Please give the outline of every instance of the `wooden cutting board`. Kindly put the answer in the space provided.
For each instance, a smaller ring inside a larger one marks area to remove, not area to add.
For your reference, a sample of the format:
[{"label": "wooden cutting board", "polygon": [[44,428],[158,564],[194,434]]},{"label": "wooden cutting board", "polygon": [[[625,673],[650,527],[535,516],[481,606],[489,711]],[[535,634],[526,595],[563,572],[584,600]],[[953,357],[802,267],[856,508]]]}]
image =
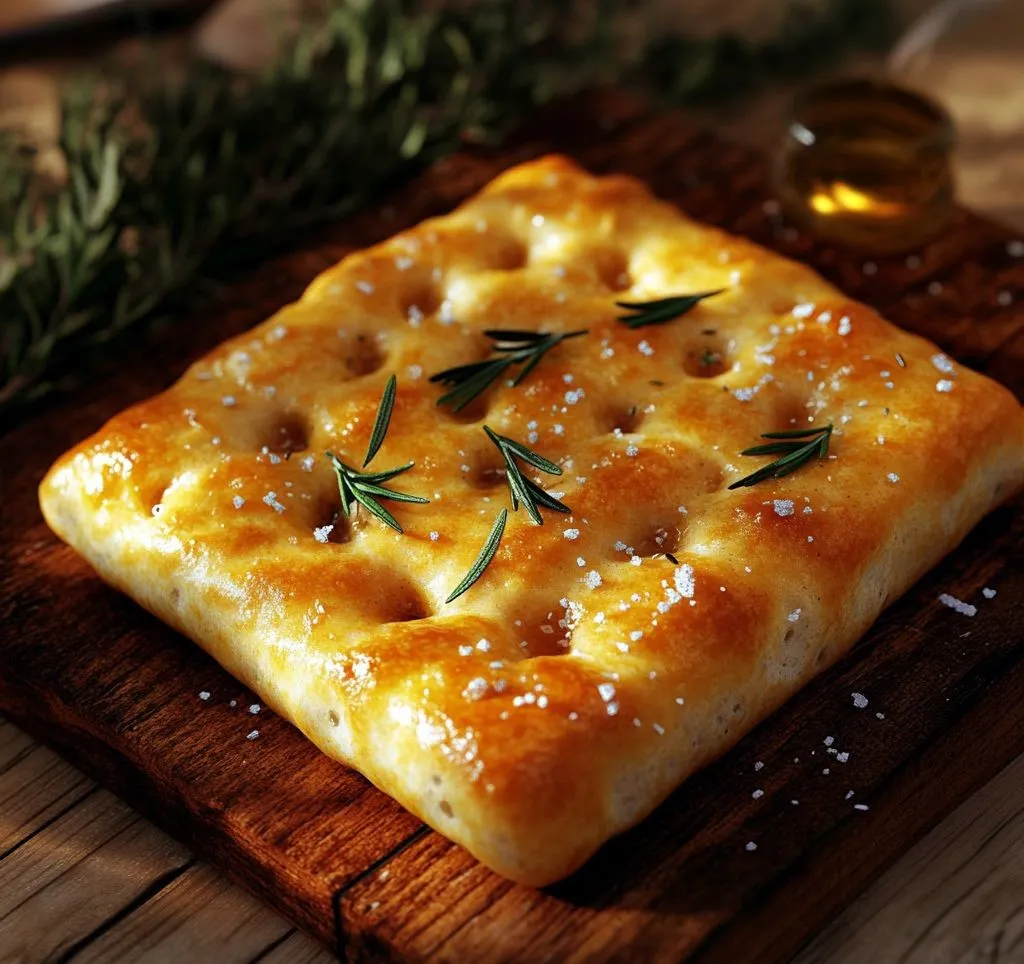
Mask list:
[{"label": "wooden cutting board", "polygon": [[[291,726],[266,710],[250,714],[253,697],[194,646],[105,585],[47,530],[37,509],[35,488],[52,459],[123,407],[163,388],[216,342],[263,319],[344,254],[454,205],[511,163],[554,149],[571,154],[593,171],[629,171],[700,220],[718,224],[813,265],[849,293],[935,341],[956,357],[1024,393],[1024,263],[1006,230],[965,212],[915,259],[885,258],[872,263],[787,229],[772,211],[761,156],[696,131],[676,114],[647,114],[629,99],[604,93],[537,117],[507,148],[462,152],[428,172],[383,206],[338,226],[306,249],[277,260],[226,291],[219,307],[123,353],[124,365],[0,439],[0,710],[317,937],[352,960],[539,961],[689,960],[743,962],[783,961],[955,805],[1024,749],[1024,501],[1001,509],[982,522],[957,551],[889,610],[847,658],[821,676],[722,759],[686,783],[641,826],[612,842],[572,879],[539,892],[493,875],[349,770],[323,757]],[[936,601],[942,591],[979,606],[975,618],[960,615]],[[869,705],[856,707],[852,693],[865,694]]]}]

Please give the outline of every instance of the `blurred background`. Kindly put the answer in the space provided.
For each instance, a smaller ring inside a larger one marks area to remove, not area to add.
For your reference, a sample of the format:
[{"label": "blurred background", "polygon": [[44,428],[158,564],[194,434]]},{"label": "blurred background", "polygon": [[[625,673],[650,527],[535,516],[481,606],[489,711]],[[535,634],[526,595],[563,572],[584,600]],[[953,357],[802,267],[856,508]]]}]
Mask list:
[{"label": "blurred background", "polygon": [[[468,141],[496,141],[536,107],[553,98],[603,84],[632,89],[662,106],[684,107],[717,132],[779,154],[796,94],[843,75],[885,78],[927,95],[952,115],[958,138],[952,161],[958,200],[983,213],[1024,229],[1024,0],[306,0],[3,0],[0,4],[0,325],[0,424],[66,383],[66,372],[140,322],[180,313],[195,291],[235,269],[255,265],[311,229],[379,199],[401,180]],[[865,209],[873,204],[843,181],[840,196]],[[913,153],[902,164],[912,174],[921,169]],[[834,206],[837,195],[827,193],[813,203]],[[894,209],[892,196],[874,209]]]}]

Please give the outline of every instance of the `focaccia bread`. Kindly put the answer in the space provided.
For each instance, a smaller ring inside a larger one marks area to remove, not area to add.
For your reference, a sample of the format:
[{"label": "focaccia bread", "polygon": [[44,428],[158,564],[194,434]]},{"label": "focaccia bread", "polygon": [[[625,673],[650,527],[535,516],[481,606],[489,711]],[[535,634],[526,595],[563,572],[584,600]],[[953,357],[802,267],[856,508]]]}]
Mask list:
[{"label": "focaccia bread", "polygon": [[[571,873],[611,836],[640,821],[692,772],[720,754],[863,635],[877,615],[1024,482],[1024,415],[1012,394],[846,297],[810,269],[689,219],[628,176],[596,177],[552,156],[508,171],[462,207],[342,261],[316,279],[298,302],[199,361],[171,389],[124,412],[59,460],[41,485],[41,503],[48,523],[111,583],[198,643],[331,756],[356,768],[425,821],[507,877],[540,886]],[[484,329],[590,333],[560,343],[515,387],[504,377],[461,412],[435,404],[444,391],[429,375],[494,355]],[[406,531],[401,535],[361,509],[345,521],[328,449],[353,467],[361,464],[389,375],[399,378],[393,417],[374,469],[416,463],[390,484],[430,504],[385,503]],[[483,424],[561,465],[561,478],[523,469],[571,509],[569,515],[543,510],[543,526],[513,510],[500,456]],[[732,490],[728,486],[772,459],[739,454],[766,433],[833,424],[830,452],[783,477]],[[665,324],[629,328],[616,301],[637,301],[725,289]],[[449,604],[444,600],[472,567],[501,508],[510,510],[504,538],[478,582]]]}]

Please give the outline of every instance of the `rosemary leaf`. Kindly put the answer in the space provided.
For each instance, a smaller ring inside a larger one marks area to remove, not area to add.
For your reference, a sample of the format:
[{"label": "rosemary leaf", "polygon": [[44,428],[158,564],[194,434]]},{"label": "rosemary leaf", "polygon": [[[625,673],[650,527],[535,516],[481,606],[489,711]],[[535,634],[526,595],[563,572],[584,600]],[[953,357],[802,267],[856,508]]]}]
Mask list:
[{"label": "rosemary leaf", "polygon": [[507,522],[508,510],[503,507],[496,518],[489,535],[478,557],[464,578],[445,600],[446,604],[450,603],[463,594],[481,577],[497,552]]},{"label": "rosemary leaf", "polygon": [[[826,457],[833,426],[830,422],[828,425],[790,431],[765,433],[760,437],[768,439],[783,440],[767,445],[760,445],[744,450],[740,454],[746,456],[753,456],[785,452],[780,458],[764,466],[753,473],[730,484],[729,489],[752,486],[770,478],[780,478],[795,471],[815,458],[820,460]],[[801,439],[810,439],[805,442],[796,441]]]},{"label": "rosemary leaf", "polygon": [[523,475],[516,458],[521,458],[529,464],[546,473],[558,476],[563,474],[560,466],[534,452],[521,443],[495,432],[484,424],[484,432],[500,452],[506,467],[506,479],[510,488],[513,511],[518,510],[520,503],[524,506],[535,524],[542,525],[543,519],[539,510],[541,506],[560,513],[572,512],[570,508],[552,496],[536,483]]},{"label": "rosemary leaf", "polygon": [[524,366],[512,381],[512,385],[519,385],[551,349],[566,340],[587,334],[588,330],[578,330],[566,333],[529,332],[494,329],[484,331],[485,335],[495,341],[494,350],[502,353],[497,357],[446,369],[431,376],[430,382],[451,386],[451,390],[440,397],[435,404],[439,406],[451,405],[454,412],[460,411],[482,394],[514,365],[520,364]]},{"label": "rosemary leaf", "polygon": [[396,375],[392,374],[385,388],[377,413],[363,466],[365,468],[378,452],[386,434],[392,413],[397,392],[397,380]]},{"label": "rosemary leaf", "polygon": [[630,313],[617,316],[617,320],[623,322],[631,329],[635,329],[651,325],[660,325],[687,314],[703,300],[722,293],[724,288],[695,294],[669,297],[645,302],[615,302],[617,307],[625,309]]}]

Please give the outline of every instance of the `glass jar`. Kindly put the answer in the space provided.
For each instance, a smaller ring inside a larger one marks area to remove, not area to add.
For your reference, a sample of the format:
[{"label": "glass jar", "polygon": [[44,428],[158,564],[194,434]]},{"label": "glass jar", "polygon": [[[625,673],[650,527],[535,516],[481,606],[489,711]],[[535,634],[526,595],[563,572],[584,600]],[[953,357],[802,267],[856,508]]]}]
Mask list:
[{"label": "glass jar", "polygon": [[943,109],[924,96],[872,78],[837,81],[813,88],[795,101],[773,172],[777,198],[788,216],[818,236],[873,253],[894,253],[910,250],[937,234],[951,213],[954,193],[951,154],[955,139],[952,121]]}]

